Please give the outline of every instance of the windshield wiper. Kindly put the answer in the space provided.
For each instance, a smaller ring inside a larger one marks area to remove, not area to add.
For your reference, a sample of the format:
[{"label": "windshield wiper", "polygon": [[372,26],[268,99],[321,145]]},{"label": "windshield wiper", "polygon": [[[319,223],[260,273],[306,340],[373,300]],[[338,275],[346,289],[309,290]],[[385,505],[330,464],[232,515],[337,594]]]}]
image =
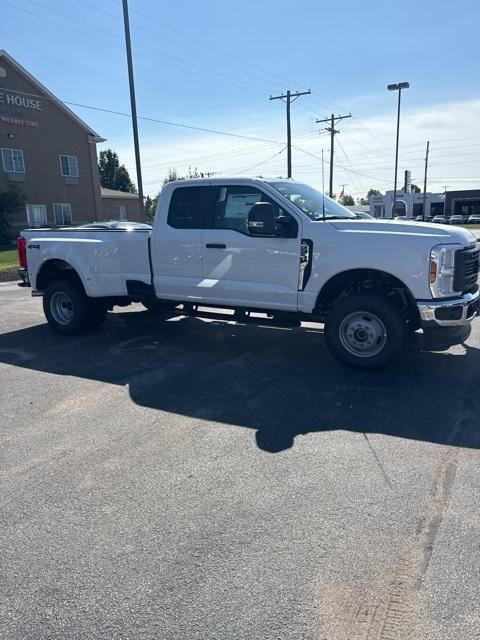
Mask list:
[{"label": "windshield wiper", "polygon": [[343,220],[344,219],[349,220],[358,219],[358,217],[343,216],[335,215],[329,215],[327,213],[324,217],[321,215],[317,215],[314,220],[332,220],[339,219]]}]

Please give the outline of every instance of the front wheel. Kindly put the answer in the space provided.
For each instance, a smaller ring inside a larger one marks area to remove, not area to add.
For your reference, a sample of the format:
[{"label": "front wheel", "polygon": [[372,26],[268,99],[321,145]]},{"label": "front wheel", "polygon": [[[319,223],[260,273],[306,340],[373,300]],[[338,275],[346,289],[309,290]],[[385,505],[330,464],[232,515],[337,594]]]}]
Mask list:
[{"label": "front wheel", "polygon": [[333,355],[339,360],[348,366],[355,368],[369,370],[381,369],[398,356],[404,343],[406,334],[405,325],[402,321],[399,309],[386,298],[376,294],[364,293],[358,293],[339,301],[331,310],[327,317],[325,325],[325,338],[327,346]]}]

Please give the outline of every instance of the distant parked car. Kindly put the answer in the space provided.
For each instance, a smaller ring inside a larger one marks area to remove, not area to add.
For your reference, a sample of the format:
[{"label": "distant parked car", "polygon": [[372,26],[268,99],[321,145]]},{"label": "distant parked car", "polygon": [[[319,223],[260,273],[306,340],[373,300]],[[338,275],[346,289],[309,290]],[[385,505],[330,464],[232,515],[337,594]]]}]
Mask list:
[{"label": "distant parked car", "polygon": [[374,217],[368,213],[367,212],[359,211],[354,211],[355,214],[359,217],[363,219],[374,219]]},{"label": "distant parked car", "polygon": [[450,224],[460,224],[460,225],[464,223],[464,217],[461,215],[457,214],[450,216]]},{"label": "distant parked car", "polygon": [[448,221],[446,217],[442,215],[437,215],[433,217],[432,222],[435,223],[444,224],[448,224]]},{"label": "distant parked car", "polygon": [[467,222],[469,224],[480,224],[480,214],[473,214],[469,216]]},{"label": "distant parked car", "polygon": [[404,216],[395,216],[394,220],[399,220],[401,221],[409,219],[406,217],[408,216],[402,215]]},{"label": "distant parked car", "polygon": [[[415,221],[423,222],[423,215],[418,215],[415,217]],[[431,222],[432,220],[432,216],[428,216],[428,214],[425,218],[425,222]]]}]

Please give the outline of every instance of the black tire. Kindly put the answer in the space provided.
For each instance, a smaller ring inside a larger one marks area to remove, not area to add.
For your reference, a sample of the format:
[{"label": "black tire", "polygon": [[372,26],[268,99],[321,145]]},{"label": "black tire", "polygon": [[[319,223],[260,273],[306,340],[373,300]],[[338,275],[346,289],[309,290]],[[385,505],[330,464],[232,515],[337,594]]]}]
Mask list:
[{"label": "black tire", "polygon": [[49,325],[58,333],[65,335],[73,335],[93,329],[100,325],[105,319],[107,312],[106,306],[98,300],[88,298],[81,287],[65,279],[60,279],[51,282],[45,289],[43,299],[43,309]]},{"label": "black tire", "polygon": [[402,321],[399,309],[385,297],[377,294],[365,293],[358,293],[339,301],[331,310],[326,319],[324,332],[327,346],[332,354],[341,362],[352,368],[367,370],[375,370],[382,369],[399,355],[406,340],[406,324]]}]

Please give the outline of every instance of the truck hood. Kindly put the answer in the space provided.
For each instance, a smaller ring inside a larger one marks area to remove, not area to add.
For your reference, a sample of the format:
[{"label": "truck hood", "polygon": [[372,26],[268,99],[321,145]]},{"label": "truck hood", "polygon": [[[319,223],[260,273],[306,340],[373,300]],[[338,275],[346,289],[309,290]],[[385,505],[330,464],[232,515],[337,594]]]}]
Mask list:
[{"label": "truck hood", "polygon": [[429,223],[374,219],[370,220],[364,219],[358,220],[354,219],[350,220],[335,220],[328,222],[339,231],[344,233],[375,234],[402,236],[422,236],[431,238],[433,244],[440,243],[458,243],[463,246],[476,242],[476,238],[469,230],[458,227],[454,227],[446,225]]}]

